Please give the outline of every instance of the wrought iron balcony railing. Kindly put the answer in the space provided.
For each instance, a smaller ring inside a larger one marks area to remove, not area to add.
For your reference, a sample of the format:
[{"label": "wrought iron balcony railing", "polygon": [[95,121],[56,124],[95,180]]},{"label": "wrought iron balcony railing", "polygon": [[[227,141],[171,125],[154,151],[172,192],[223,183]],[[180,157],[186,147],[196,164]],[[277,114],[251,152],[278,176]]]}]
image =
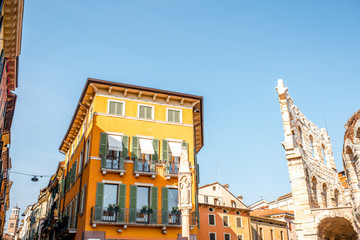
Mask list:
[{"label": "wrought iron balcony railing", "polygon": [[[124,224],[134,225],[165,226],[163,225],[172,226],[181,226],[181,211],[155,210],[148,210],[128,208],[110,209],[106,207],[92,207],[92,214],[91,218],[93,223],[104,224],[113,224],[126,225]],[[196,224],[195,212],[191,212],[190,217],[190,224],[194,227]]]}]

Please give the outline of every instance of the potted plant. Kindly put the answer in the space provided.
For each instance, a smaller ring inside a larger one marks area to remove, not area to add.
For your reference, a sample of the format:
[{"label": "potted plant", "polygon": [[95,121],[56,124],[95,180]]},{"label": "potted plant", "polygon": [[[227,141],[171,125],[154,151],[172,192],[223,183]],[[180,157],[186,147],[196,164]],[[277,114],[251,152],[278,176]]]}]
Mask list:
[{"label": "potted plant", "polygon": [[172,207],[171,214],[178,215],[182,212],[176,207]]},{"label": "potted plant", "polygon": [[146,214],[153,213],[153,208],[150,206],[143,206],[141,210],[140,211],[141,214]]}]

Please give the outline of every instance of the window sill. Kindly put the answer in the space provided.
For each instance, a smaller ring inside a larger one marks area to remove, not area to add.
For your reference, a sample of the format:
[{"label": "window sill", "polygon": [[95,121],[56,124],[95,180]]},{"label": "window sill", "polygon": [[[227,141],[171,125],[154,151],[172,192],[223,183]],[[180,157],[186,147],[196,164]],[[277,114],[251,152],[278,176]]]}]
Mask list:
[{"label": "window sill", "polygon": [[125,174],[126,170],[109,169],[105,168],[101,168],[101,171],[103,175],[107,174],[108,173],[119,173],[120,176],[123,176]]},{"label": "window sill", "polygon": [[136,176],[134,177],[139,177],[140,175],[145,176],[151,176],[151,178],[155,178],[158,173],[154,172],[145,172],[139,171],[135,171],[132,173]]},{"label": "window sill", "polygon": [[165,174],[165,179],[168,179],[166,180],[173,178],[178,178],[178,173],[167,173],[169,174]]}]

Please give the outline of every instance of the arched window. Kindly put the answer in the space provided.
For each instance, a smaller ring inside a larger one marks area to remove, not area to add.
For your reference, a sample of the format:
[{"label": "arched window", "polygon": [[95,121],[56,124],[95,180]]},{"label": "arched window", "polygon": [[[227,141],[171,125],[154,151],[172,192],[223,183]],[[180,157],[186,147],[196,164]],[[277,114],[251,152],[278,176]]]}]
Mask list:
[{"label": "arched window", "polygon": [[298,126],[299,141],[299,142],[302,148],[303,145],[302,132],[302,131],[300,126]]},{"label": "arched window", "polygon": [[327,208],[327,187],[325,183],[322,185],[322,191],[321,195],[322,199],[322,207]]},{"label": "arched window", "polygon": [[324,164],[326,165],[326,160],[327,162],[325,150],[326,149],[324,145],[323,144],[321,148],[322,150],[322,155]]},{"label": "arched window", "polygon": [[311,205],[313,208],[317,208],[318,207],[317,192],[317,181],[315,177],[313,177],[311,181]]},{"label": "arched window", "polygon": [[339,191],[340,190],[336,189],[334,191],[334,207],[338,207],[339,205]]},{"label": "arched window", "polygon": [[314,158],[315,158],[314,150],[314,146],[313,142],[314,144],[313,137],[310,135],[309,137],[311,149],[311,153]]}]

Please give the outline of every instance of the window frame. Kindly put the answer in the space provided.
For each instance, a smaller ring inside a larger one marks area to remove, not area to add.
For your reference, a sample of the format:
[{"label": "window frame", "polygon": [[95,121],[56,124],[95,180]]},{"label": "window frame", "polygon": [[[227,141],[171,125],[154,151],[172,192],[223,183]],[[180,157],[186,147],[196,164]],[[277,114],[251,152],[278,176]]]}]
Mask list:
[{"label": "window frame", "polygon": [[[208,225],[211,226],[216,226],[216,221],[215,214],[208,214]],[[210,224],[210,216],[213,216],[214,220],[214,224]]]},{"label": "window frame", "polygon": [[[146,104],[138,103],[137,116],[139,119],[150,120],[154,120],[155,110],[155,106]],[[140,115],[140,106],[151,107],[152,109],[152,114],[151,118],[141,118]]]},{"label": "window frame", "polygon": [[[223,226],[226,227],[230,227],[230,225],[229,216],[225,215],[223,217],[222,215]],[[227,218],[227,222],[224,221],[224,218]],[[226,222],[226,226],[225,224]]]},{"label": "window frame", "polygon": [[[125,116],[125,107],[126,103],[125,101],[110,99],[108,99],[107,110],[107,114],[114,116]],[[110,102],[122,103],[123,104],[122,107],[122,114],[114,114],[110,113]]]},{"label": "window frame", "polygon": [[224,240],[226,240],[226,235],[230,236],[229,237],[229,240],[231,240],[231,234],[229,233],[224,233]]},{"label": "window frame", "polygon": [[217,237],[216,232],[209,232],[209,240],[211,240],[211,234],[214,234],[215,238],[215,240],[217,239]]},{"label": "window frame", "polygon": [[238,234],[237,237],[238,239],[236,240],[239,240],[239,236],[240,238],[240,240],[245,240],[244,239],[244,235],[242,234]]},{"label": "window frame", "polygon": [[[166,120],[167,122],[176,123],[183,123],[182,118],[182,114],[183,116],[182,111],[182,109],[170,108],[166,108]],[[169,110],[176,111],[180,112],[179,113],[179,122],[173,121],[169,121]]]},{"label": "window frame", "polygon": [[[236,217],[236,224],[237,228],[243,228],[243,222],[241,217]],[[238,226],[238,219],[240,219],[240,226]]]},{"label": "window frame", "polygon": [[85,165],[90,161],[91,155],[90,157],[91,141],[91,135],[89,135],[89,137],[86,142],[85,158],[85,162],[84,165]]}]

